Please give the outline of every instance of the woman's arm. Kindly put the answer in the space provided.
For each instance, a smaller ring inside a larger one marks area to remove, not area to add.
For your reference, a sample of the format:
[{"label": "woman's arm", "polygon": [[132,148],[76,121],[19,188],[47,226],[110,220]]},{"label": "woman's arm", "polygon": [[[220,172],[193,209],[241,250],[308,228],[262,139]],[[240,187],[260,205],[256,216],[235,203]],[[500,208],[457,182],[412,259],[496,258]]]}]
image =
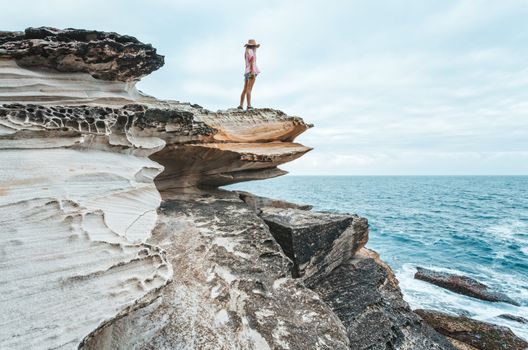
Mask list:
[{"label": "woman's arm", "polygon": [[250,61],[250,73],[253,74],[254,74],[254,72],[253,61]]},{"label": "woman's arm", "polygon": [[248,59],[250,66],[250,74],[254,74],[254,64],[255,58],[254,53],[250,52],[252,53],[249,53],[249,57]]}]

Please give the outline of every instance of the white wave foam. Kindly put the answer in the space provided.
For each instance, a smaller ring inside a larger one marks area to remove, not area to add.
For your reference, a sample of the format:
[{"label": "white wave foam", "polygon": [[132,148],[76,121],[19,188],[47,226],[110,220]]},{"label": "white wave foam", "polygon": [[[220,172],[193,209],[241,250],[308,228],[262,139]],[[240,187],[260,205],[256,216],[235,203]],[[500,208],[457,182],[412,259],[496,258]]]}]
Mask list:
[{"label": "white wave foam", "polygon": [[502,240],[514,241],[523,245],[528,245],[528,223],[526,222],[514,219],[504,219],[498,224],[492,225],[485,228],[484,231],[493,235],[498,238]]}]

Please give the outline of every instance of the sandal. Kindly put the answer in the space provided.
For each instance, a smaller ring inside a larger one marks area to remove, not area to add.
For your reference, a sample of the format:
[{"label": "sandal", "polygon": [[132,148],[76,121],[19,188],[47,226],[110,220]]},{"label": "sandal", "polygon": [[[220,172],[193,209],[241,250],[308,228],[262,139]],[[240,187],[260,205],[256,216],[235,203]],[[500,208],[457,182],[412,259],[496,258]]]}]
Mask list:
[{"label": "sandal", "polygon": [[237,108],[239,110],[243,110],[243,108],[240,104]]},{"label": "sandal", "polygon": [[255,109],[251,106],[249,106],[248,105],[247,110],[253,110]]}]

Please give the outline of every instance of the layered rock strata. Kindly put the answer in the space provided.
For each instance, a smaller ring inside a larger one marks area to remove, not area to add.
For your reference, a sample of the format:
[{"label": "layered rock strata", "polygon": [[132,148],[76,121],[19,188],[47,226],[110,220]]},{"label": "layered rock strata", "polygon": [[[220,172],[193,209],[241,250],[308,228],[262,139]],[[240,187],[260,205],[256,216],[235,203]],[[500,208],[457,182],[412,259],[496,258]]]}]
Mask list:
[{"label": "layered rock strata", "polygon": [[[216,190],[221,185],[282,175],[279,165],[298,158],[311,149],[293,141],[312,125],[274,109],[259,109],[249,112],[234,110],[211,112],[197,105],[155,99],[138,91],[134,85],[140,77],[162,66],[163,60],[152,47],[131,37],[110,33],[72,29],[30,28],[23,32],[0,32],[0,226],[0,348],[173,349],[401,349],[450,348],[436,332],[428,331],[406,307],[389,268],[363,247],[367,239],[367,222],[356,216],[306,212],[308,208],[248,195]],[[292,240],[292,254],[285,249],[283,236]],[[268,228],[278,221],[285,231],[277,235],[277,227]],[[299,230],[300,222],[309,226]]]},{"label": "layered rock strata", "polygon": [[29,28],[22,32],[0,32],[0,57],[6,57],[15,59],[18,65],[28,67],[51,68],[61,72],[86,72],[98,79],[124,81],[136,80],[160,68],[164,62],[163,56],[157,54],[155,49],[151,45],[142,43],[133,37],[111,33],[89,30],[70,29],[60,30],[52,28],[40,27],[42,28]]},{"label": "layered rock strata", "polygon": [[[247,124],[237,129],[230,119],[239,112],[212,113],[189,106],[166,108],[157,108],[139,104],[125,105],[119,108],[87,106],[20,104],[2,104],[0,108],[0,146],[7,148],[63,148],[75,151],[87,149],[116,152],[137,156],[148,156],[164,169],[156,179],[156,187],[162,191],[201,187],[215,187],[232,183],[273,177],[286,174],[276,166],[298,158],[311,149],[293,142],[293,135],[309,128],[300,118],[288,117],[281,112],[268,109],[260,110],[240,116]],[[252,128],[257,139],[253,142],[240,142]],[[271,134],[264,129],[278,126],[280,130]],[[214,118],[213,128],[208,122]],[[226,122],[225,126],[221,124],[222,120]]]}]

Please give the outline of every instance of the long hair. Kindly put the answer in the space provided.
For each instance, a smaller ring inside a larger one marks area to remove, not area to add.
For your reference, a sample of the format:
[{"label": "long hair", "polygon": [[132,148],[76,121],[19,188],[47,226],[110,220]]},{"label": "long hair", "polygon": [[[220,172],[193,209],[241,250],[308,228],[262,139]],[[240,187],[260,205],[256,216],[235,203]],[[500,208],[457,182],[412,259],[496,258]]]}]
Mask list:
[{"label": "long hair", "polygon": [[244,57],[246,57],[248,53],[248,50],[253,50],[253,52],[256,58],[256,54],[257,48],[256,46],[246,46],[245,49]]}]

